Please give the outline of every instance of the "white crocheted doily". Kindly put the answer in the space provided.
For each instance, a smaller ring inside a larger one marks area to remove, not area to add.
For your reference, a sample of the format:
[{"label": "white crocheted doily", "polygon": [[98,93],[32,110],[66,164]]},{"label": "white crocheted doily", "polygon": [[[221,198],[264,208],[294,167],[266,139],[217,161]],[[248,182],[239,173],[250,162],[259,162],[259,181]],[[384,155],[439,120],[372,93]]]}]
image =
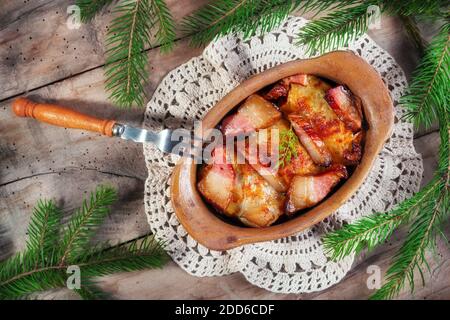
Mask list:
[{"label": "white crocheted doily", "polygon": [[[423,171],[421,156],[414,151],[412,125],[400,119],[405,111],[397,102],[407,84],[404,73],[392,57],[367,36],[363,36],[348,48],[368,61],[379,73],[388,87],[395,106],[396,118],[393,134],[378,157],[368,177],[359,190],[334,214],[312,228],[293,236],[278,240],[242,246],[225,252],[212,251],[199,244],[188,235],[177,219],[170,202],[170,175],[177,160],[175,156],[163,154],[152,145],[144,144],[144,153],[149,174],[145,185],[145,209],[152,232],[165,243],[169,254],[178,265],[192,275],[201,276],[217,276],[240,272],[253,284],[274,292],[297,293],[322,290],[340,281],[350,269],[354,258],[350,256],[338,262],[330,261],[324,254],[321,238],[326,233],[341,226],[343,222],[349,222],[374,212],[386,210],[418,191]],[[160,84],[147,106],[144,123],[145,127],[155,130],[184,127],[191,130],[194,120],[200,120],[224,95],[250,76],[287,61],[307,57],[304,48],[296,46],[294,42],[296,33],[307,21],[298,17],[289,17],[279,28],[263,36],[257,36],[244,41],[235,35],[223,37],[211,43],[200,56],[192,59],[169,73]]]}]

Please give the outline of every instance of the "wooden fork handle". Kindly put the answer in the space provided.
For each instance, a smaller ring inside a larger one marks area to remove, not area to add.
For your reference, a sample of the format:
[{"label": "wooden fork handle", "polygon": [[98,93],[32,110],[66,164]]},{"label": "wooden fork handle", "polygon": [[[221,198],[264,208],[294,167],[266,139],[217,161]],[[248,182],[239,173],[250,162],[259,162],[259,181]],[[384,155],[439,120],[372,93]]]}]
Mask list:
[{"label": "wooden fork handle", "polygon": [[116,122],[115,120],[99,119],[73,110],[68,108],[56,105],[36,103],[26,98],[18,98],[13,103],[13,110],[16,115],[20,117],[28,117],[57,126],[68,128],[81,129],[100,133],[109,136],[113,136],[113,128]]}]

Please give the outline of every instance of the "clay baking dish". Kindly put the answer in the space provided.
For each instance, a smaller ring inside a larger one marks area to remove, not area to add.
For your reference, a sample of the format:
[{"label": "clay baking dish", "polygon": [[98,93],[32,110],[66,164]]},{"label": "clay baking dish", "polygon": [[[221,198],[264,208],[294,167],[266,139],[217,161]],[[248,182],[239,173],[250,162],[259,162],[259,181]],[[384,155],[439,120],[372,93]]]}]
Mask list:
[{"label": "clay baking dish", "polygon": [[393,126],[394,116],[393,106],[387,89],[377,72],[365,61],[351,52],[345,51],[335,51],[316,58],[292,61],[275,67],[252,77],[238,86],[228,94],[210,110],[203,120],[203,136],[208,129],[216,127],[224,116],[250,95],[283,78],[299,73],[311,74],[329,79],[339,84],[345,84],[355,95],[360,97],[362,101],[364,116],[367,126],[364,149],[361,161],[351,176],[330,196],[322,202],[308,211],[282,223],[263,228],[253,228],[234,225],[219,218],[203,200],[196,187],[197,177],[197,165],[189,159],[182,158],[174,169],[171,186],[171,201],[178,219],[190,235],[201,244],[213,250],[227,250],[245,244],[277,239],[297,233],[323,220],[337,209],[359,188],[371,169],[373,163],[385,142],[389,138]]}]

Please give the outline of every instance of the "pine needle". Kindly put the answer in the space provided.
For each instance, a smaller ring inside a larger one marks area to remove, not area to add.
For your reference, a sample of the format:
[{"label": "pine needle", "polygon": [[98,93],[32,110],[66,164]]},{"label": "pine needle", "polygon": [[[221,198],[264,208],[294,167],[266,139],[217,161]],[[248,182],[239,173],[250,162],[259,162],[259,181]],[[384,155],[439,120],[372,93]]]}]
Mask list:
[{"label": "pine needle", "polygon": [[64,286],[65,280],[62,273],[58,268],[52,269],[51,264],[53,259],[49,258],[40,261],[41,255],[40,251],[25,251],[27,252],[17,254],[13,257],[8,259],[0,264],[0,300],[7,299],[17,299],[29,296],[32,292],[47,290],[56,287]]},{"label": "pine needle", "polygon": [[153,236],[147,236],[143,239],[133,240],[132,242],[122,245],[104,250],[95,249],[88,253],[84,256],[79,258],[77,263],[82,269],[83,274],[89,277],[109,275],[113,273],[135,271],[150,268],[160,268],[167,260],[167,256],[161,244],[154,240]]},{"label": "pine needle", "polygon": [[444,181],[440,180],[438,186],[435,190],[433,196],[423,205],[416,218],[412,223],[408,236],[398,253],[394,256],[392,265],[388,270],[386,274],[386,282],[370,299],[391,299],[398,295],[408,280],[408,282],[412,292],[414,289],[415,280],[414,278],[416,269],[422,277],[422,281],[424,284],[423,265],[428,266],[425,255],[426,249],[430,247],[435,247],[436,230],[444,219],[448,214],[448,202],[445,205],[445,196],[448,200],[448,191],[444,192]]},{"label": "pine needle", "polygon": [[48,252],[54,248],[59,236],[59,227],[60,219],[62,215],[60,210],[56,206],[54,202],[52,201],[39,200],[37,203],[30,221],[28,229],[28,233],[27,250],[32,251],[37,251]]},{"label": "pine needle", "polygon": [[116,191],[111,187],[99,186],[95,192],[91,193],[89,202],[84,199],[82,207],[78,209],[68,224],[61,245],[61,255],[60,264],[63,265],[67,261],[71,262],[80,254],[87,249],[88,244],[91,237],[95,231],[101,224],[106,216],[109,212],[109,206],[113,204],[116,201],[117,197]]},{"label": "pine needle", "polygon": [[348,45],[366,32],[368,28],[368,16],[367,11],[372,2],[368,1],[363,4],[358,5],[348,8],[333,12],[322,18],[310,22],[300,30],[298,34],[297,45],[306,45],[306,50],[310,55],[321,54],[329,50],[335,50]]},{"label": "pine needle", "polygon": [[184,19],[181,28],[185,36],[191,36],[191,44],[198,46],[203,45],[220,36],[228,34],[241,32],[244,40],[256,34],[262,34],[270,31],[279,26],[282,21],[291,13],[295,11],[299,12],[314,11],[318,12],[332,8],[340,8],[356,1],[349,0],[337,2],[332,0],[240,0],[217,0],[203,7]]},{"label": "pine needle", "polygon": [[114,2],[116,2],[116,0],[77,0],[76,5],[80,8],[81,20],[81,21],[85,23],[88,22],[93,19],[94,16],[98,13],[104,8],[110,5]]},{"label": "pine needle", "polygon": [[151,47],[151,32],[153,28],[157,28],[156,39],[161,45],[161,51],[166,52],[172,48],[172,44],[175,38],[174,23],[169,10],[163,0],[126,0],[120,2],[114,9],[114,13],[117,17],[113,20],[107,36],[106,67],[106,89],[110,94],[110,98],[118,105],[124,107],[138,106],[143,108],[145,97],[145,85],[148,79],[148,59],[145,51],[147,47]]},{"label": "pine needle", "polygon": [[153,15],[159,23],[158,24],[158,29],[156,33],[156,40],[160,45],[160,52],[166,53],[172,50],[176,35],[175,32],[175,27],[172,16],[164,0],[152,0],[151,4]]},{"label": "pine needle", "polygon": [[437,119],[437,106],[444,106],[443,112],[450,113],[449,95],[450,89],[450,71],[449,38],[450,24],[446,24],[441,29],[439,33],[433,40],[427,49],[423,58],[413,74],[413,79],[404,96],[400,99],[400,103],[404,105],[408,110],[406,118],[413,121],[416,126],[423,124],[428,127]]},{"label": "pine needle", "polygon": [[61,250],[55,242],[54,234],[59,234],[55,221],[59,221],[60,211],[51,201],[39,201],[35,207],[29,230],[33,230],[27,243],[27,249],[0,263],[0,299],[16,299],[27,298],[33,293],[66,286],[67,276],[67,268],[72,265],[79,266],[81,273],[81,288],[74,290],[84,299],[106,299],[110,296],[101,290],[94,279],[108,274],[161,267],[167,260],[167,256],[163,250],[163,246],[150,236],[111,248],[104,246],[87,247],[88,243],[94,230],[98,227],[107,213],[109,205],[116,199],[116,191],[108,187],[99,186],[91,195],[89,202],[84,201],[82,206],[71,219],[61,242]]}]

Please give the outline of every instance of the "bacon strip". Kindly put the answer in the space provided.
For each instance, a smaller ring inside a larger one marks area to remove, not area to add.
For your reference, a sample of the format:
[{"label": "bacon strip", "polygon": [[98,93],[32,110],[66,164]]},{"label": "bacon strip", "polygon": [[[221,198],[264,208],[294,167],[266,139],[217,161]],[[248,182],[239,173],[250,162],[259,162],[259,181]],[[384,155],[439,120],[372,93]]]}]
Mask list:
[{"label": "bacon strip", "polygon": [[244,134],[255,131],[255,130],[267,128],[281,118],[281,113],[276,109],[274,105],[260,96],[255,94],[249,96],[238,110],[236,114],[230,116],[223,120],[222,125],[222,130],[225,135],[237,135]]},{"label": "bacon strip", "polygon": [[292,83],[299,84],[304,86],[308,85],[308,76],[305,74],[295,74],[297,75],[290,76],[286,78],[283,79],[283,83],[287,86],[288,86]]},{"label": "bacon strip", "polygon": [[309,121],[305,120],[301,117],[296,115],[287,116],[291,122],[293,128],[295,132],[299,138],[301,143],[306,149],[315,163],[322,166],[326,167],[330,165],[332,160],[332,156],[322,140],[317,133],[314,128]]},{"label": "bacon strip", "polygon": [[232,164],[228,164],[226,161],[226,155],[224,146],[219,145],[213,150],[211,159],[212,163],[207,165],[201,169],[198,185],[199,190],[205,198],[219,210],[225,212],[230,203],[232,198],[232,194],[235,182],[235,172]]},{"label": "bacon strip", "polygon": [[264,98],[271,101],[276,101],[279,99],[288,95],[288,86],[287,88],[284,84],[278,83],[271,88],[268,93],[265,94]]},{"label": "bacon strip", "polygon": [[343,178],[347,178],[347,171],[344,165],[336,165],[331,169],[315,176],[295,176],[289,189],[285,209],[286,214],[292,214],[299,210],[313,206],[325,198],[326,196],[337,183]]},{"label": "bacon strip", "polygon": [[328,90],[325,95],[325,99],[336,114],[340,120],[344,122],[347,128],[354,132],[361,130],[361,118],[360,109],[360,100],[356,97],[351,94],[344,86],[339,86]]}]

